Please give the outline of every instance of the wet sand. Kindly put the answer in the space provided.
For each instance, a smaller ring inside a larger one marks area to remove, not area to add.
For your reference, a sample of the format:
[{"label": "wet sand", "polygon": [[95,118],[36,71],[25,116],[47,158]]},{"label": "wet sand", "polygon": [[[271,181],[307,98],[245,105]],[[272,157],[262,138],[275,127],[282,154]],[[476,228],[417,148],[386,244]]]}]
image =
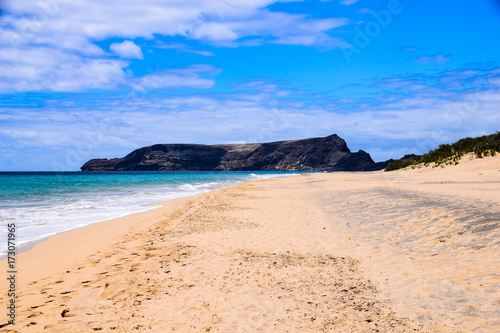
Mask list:
[{"label": "wet sand", "polygon": [[[456,166],[389,172],[316,174],[250,182],[191,197],[165,202],[161,208],[89,226],[50,238],[18,256],[19,274],[17,323],[2,327],[0,331],[41,332],[206,332],[500,332],[500,207],[500,156],[461,162]],[[2,279],[1,304],[7,303],[6,282]],[[0,324],[7,324],[7,317],[2,313]],[[4,259],[0,266],[7,267]]]}]

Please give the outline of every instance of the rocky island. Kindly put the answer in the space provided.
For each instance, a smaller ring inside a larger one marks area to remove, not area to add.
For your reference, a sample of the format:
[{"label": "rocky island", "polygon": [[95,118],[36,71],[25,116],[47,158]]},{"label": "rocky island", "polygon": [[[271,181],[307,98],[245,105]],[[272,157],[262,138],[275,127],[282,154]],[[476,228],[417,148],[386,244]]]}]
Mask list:
[{"label": "rocky island", "polygon": [[375,163],[367,152],[361,150],[352,153],[344,140],[335,134],[326,137],[264,143],[236,144],[205,145],[197,144],[157,144],[137,149],[123,158],[103,159],[91,159],[81,167],[81,171],[364,171],[384,169],[387,163]]}]

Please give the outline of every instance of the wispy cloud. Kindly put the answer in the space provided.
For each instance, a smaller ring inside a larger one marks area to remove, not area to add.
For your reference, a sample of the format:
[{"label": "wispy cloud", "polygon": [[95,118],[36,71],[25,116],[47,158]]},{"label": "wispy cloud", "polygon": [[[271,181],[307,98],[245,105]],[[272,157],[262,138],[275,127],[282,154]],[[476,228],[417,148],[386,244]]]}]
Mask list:
[{"label": "wispy cloud", "polygon": [[271,84],[261,80],[257,81],[253,81],[240,84],[239,83],[236,87],[239,89],[243,89],[252,91],[269,92],[273,92],[277,90],[277,85],[275,84]]},{"label": "wispy cloud", "polygon": [[0,49],[0,92],[45,91],[51,91],[66,92],[93,89],[114,89],[119,85],[125,83],[125,74],[122,69],[127,63],[118,60],[93,58],[86,58],[60,50],[47,47],[5,47]]},{"label": "wispy cloud", "polygon": [[358,2],[358,0],[343,0],[339,2],[342,4],[348,6],[354,4]]},{"label": "wispy cloud", "polygon": [[[262,80],[243,82],[235,87],[234,93],[190,95],[139,94],[120,97],[102,95],[99,101],[88,105],[77,102],[70,108],[57,107],[59,102],[45,105],[44,116],[51,120],[43,123],[36,119],[41,109],[25,107],[2,109],[0,113],[0,142],[4,143],[4,150],[33,147],[64,151],[98,140],[99,145],[94,145],[92,151],[80,157],[82,163],[92,157],[115,157],[141,146],[162,142],[193,142],[210,144],[230,141],[247,142],[280,140],[332,134],[336,133],[345,138],[353,150],[362,149],[369,151],[376,160],[399,157],[405,153],[422,153],[444,142],[451,142],[463,136],[474,136],[495,132],[500,121],[498,106],[500,102],[500,89],[497,83],[499,76],[494,70],[470,70],[439,73],[431,85],[426,77],[402,78],[385,78],[371,84],[382,85],[382,89],[406,92],[395,97],[391,95],[374,97],[367,101],[361,101],[356,97],[350,96],[320,104],[316,102],[317,98],[306,99],[294,97],[308,93],[292,91],[284,100],[278,94],[284,89],[278,84]],[[217,69],[200,66],[157,75],[171,75],[179,78],[214,73]],[[480,85],[459,91],[450,83],[457,79],[463,83],[481,79]],[[350,104],[353,108],[348,114],[339,108],[339,104]],[[108,124],[109,130],[99,131],[103,123]],[[251,95],[240,90],[252,91]]]},{"label": "wispy cloud", "polygon": [[[229,4],[226,0],[168,1],[155,0],[144,3],[130,0],[120,1],[81,0],[54,2],[47,8],[46,3],[33,0],[8,1],[6,8],[8,13],[0,22],[0,46],[3,54],[0,58],[0,92],[23,91],[82,91],[90,89],[115,89],[125,82],[124,70],[134,59],[143,60],[144,56],[141,47],[131,40],[154,39],[158,34],[165,37],[176,36],[198,40],[212,45],[225,46],[276,44],[297,45],[326,48],[340,47],[344,45],[342,40],[330,36],[328,32],[347,23],[345,18],[318,19],[305,15],[269,11],[266,6],[275,2],[271,0],[250,1],[244,0]],[[213,57],[213,52],[193,49],[182,43],[159,43],[158,48],[172,48],[179,51]],[[173,82],[171,77],[153,77],[149,75],[142,79],[145,87],[168,86],[167,82]],[[111,38],[122,38],[126,41],[112,43],[108,49],[126,62],[118,61],[96,44]],[[208,81],[191,82],[196,86],[208,86]],[[153,80],[158,83],[145,84]]]},{"label": "wispy cloud", "polygon": [[[366,1],[336,0],[322,2],[283,0],[152,0],[145,2],[129,0],[76,0],[68,1],[10,0],[5,2],[0,22],[0,155],[13,156],[20,151],[49,156],[60,161],[87,142],[86,155],[78,153],[80,162],[92,157],[114,157],[140,146],[160,142],[196,142],[205,143],[266,141],[324,135],[336,132],[347,140],[352,149],[367,149],[378,160],[397,156],[398,152],[421,152],[438,144],[460,137],[498,130],[499,65],[495,61],[498,49],[495,43],[481,43],[491,38],[498,29],[490,14],[470,16],[469,34],[463,34],[455,19],[442,17],[438,11],[451,6],[441,4],[426,18],[429,28],[418,31],[423,35],[415,36],[412,21],[427,8],[421,3],[403,4],[405,18],[383,27],[376,39],[366,28],[384,25],[373,15],[389,9],[388,2],[370,3],[370,10]],[[345,40],[355,40],[357,27],[373,46],[364,48],[355,61],[347,65],[339,48],[349,47]],[[476,9],[486,12],[486,7],[464,4],[451,8],[465,14]],[[473,45],[482,52],[474,54],[464,45]],[[459,32],[464,43],[456,42]],[[440,29],[444,21],[450,29]],[[74,158],[70,168],[78,168]],[[18,167],[23,165],[23,158],[19,157]],[[433,38],[442,38],[438,46]],[[0,169],[8,163],[0,161]]]},{"label": "wispy cloud", "polygon": [[220,70],[210,65],[193,65],[183,69],[172,69],[160,71],[158,73],[154,73],[134,79],[130,83],[135,90],[144,90],[148,88],[158,89],[159,88],[184,88],[207,89],[212,87],[215,83],[215,79],[204,77],[207,76],[215,75],[220,72]]},{"label": "wispy cloud", "polygon": [[177,42],[166,43],[164,42],[159,42],[154,45],[155,48],[166,49],[173,49],[180,52],[191,53],[200,55],[205,56],[215,56],[215,54],[209,51],[193,49],[186,44]]},{"label": "wispy cloud", "polygon": [[[8,26],[2,27],[8,32],[29,37],[34,41],[42,40],[55,46],[61,41],[60,36],[82,38],[90,41],[101,40],[111,37],[119,37],[127,39],[140,38],[153,38],[155,34],[167,36],[183,36],[218,43],[224,41],[234,41],[242,37],[270,35],[279,38],[290,34],[299,36],[304,35],[319,34],[344,24],[346,19],[317,19],[303,15],[269,11],[266,7],[276,1],[272,0],[249,1],[245,0],[230,3],[225,0],[169,1],[152,0],[146,3],[140,3],[130,0],[110,0],[105,2],[96,0],[76,0],[68,2],[55,2],[51,11],[47,12],[42,3],[32,0],[9,1],[10,22]],[[43,16],[43,22],[38,20]]]},{"label": "wispy cloud", "polygon": [[[349,6],[350,5],[354,4],[358,2],[358,0],[341,0],[339,3],[343,5]],[[335,0],[333,0],[319,0],[322,2],[331,2]]]},{"label": "wispy cloud", "polygon": [[[339,39],[330,37],[326,32],[345,25],[350,21],[345,18],[312,19],[306,15],[291,14],[278,12],[272,12],[266,9],[262,9],[242,20],[239,16],[238,18],[215,22],[204,22],[197,27],[192,32],[191,37],[213,43],[216,45],[234,46],[238,45],[241,38],[247,38],[243,43],[246,45],[260,45],[268,43],[276,43],[280,44],[331,47],[340,47],[346,44]],[[249,43],[250,39],[254,43]]]},{"label": "wispy cloud", "polygon": [[442,54],[437,54],[439,55],[427,56],[421,56],[415,59],[416,62],[424,64],[444,64],[451,60],[451,56],[444,55]]}]

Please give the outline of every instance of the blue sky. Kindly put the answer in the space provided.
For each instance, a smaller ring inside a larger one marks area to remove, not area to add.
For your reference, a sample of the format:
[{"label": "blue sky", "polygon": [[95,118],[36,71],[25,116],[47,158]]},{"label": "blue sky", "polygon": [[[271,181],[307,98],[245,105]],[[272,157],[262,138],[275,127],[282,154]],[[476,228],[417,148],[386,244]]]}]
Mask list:
[{"label": "blue sky", "polygon": [[338,134],[346,140],[351,150],[365,149],[377,161],[413,153],[419,154],[463,137],[494,133],[500,129],[500,8],[499,1],[361,0],[302,1],[238,0],[154,0],[143,2],[128,0],[0,0],[0,170],[77,170],[88,159],[96,157],[120,157],[139,147],[159,143],[201,143],[264,142]]}]

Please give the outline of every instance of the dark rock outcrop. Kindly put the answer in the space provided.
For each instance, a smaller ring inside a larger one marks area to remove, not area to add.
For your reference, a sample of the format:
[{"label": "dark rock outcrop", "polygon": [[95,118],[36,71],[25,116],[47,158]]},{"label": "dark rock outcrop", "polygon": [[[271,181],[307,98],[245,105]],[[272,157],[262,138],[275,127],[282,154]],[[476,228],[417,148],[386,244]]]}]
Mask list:
[{"label": "dark rock outcrop", "polygon": [[81,168],[82,171],[360,171],[382,169],[371,158],[369,154],[361,150],[355,153],[351,153],[344,140],[335,134],[328,137],[266,143],[244,144],[205,145],[193,144],[158,144],[138,149],[122,158],[106,159],[93,159],[84,164]]}]

